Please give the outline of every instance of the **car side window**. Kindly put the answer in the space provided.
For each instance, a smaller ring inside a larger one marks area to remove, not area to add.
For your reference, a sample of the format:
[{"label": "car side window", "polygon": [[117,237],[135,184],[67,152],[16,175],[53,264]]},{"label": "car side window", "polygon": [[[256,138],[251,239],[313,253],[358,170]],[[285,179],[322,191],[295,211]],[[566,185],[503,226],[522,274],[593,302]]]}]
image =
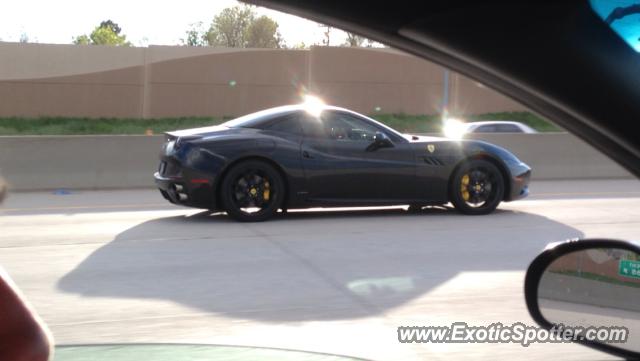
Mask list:
[{"label": "car side window", "polygon": [[305,121],[304,126],[306,135],[314,137],[320,137],[338,141],[355,141],[372,142],[376,132],[381,131],[376,127],[361,119],[346,113],[329,111],[325,111],[318,120],[311,118]]},{"label": "car side window", "polygon": [[497,127],[497,132],[514,133],[522,133],[522,132],[521,128],[513,124],[498,124]]},{"label": "car side window", "polygon": [[496,127],[493,125],[484,125],[477,127],[474,132],[475,133],[492,133],[496,132]]},{"label": "car side window", "polygon": [[262,129],[267,130],[280,132],[299,135],[303,133],[300,125],[299,116],[296,114],[291,114],[286,116],[275,119],[267,123]]}]

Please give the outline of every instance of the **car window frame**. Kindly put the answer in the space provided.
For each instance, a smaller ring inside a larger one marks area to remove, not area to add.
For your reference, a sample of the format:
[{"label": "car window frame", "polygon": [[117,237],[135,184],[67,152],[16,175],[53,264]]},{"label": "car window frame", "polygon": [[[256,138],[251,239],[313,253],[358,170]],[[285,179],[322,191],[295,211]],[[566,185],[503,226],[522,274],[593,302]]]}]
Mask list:
[{"label": "car window frame", "polygon": [[[378,132],[383,133],[389,137],[393,143],[401,143],[407,140],[399,133],[389,128],[389,129],[368,118],[355,113],[350,112],[337,109],[323,109],[323,115],[328,112],[345,116],[360,121],[373,128]],[[362,141],[347,138],[343,140],[336,140],[326,136],[321,136],[308,132],[305,126],[305,119],[301,118],[301,127],[305,138],[316,139],[324,139],[328,141],[334,141],[345,142],[347,141],[361,143],[367,143]],[[308,113],[307,118],[314,118],[314,116]],[[309,119],[309,121],[314,121],[313,119]]]}]

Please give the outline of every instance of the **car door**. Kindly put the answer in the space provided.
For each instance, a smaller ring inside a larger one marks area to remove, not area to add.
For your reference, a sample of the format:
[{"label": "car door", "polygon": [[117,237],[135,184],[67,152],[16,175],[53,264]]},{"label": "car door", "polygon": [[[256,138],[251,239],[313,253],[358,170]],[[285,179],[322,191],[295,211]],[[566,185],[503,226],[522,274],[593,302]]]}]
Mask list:
[{"label": "car door", "polygon": [[310,199],[327,200],[359,201],[365,203],[409,199],[415,196],[415,164],[413,151],[407,140],[396,134],[386,134],[390,141],[390,146],[372,150],[370,146],[378,132],[385,132],[385,129],[370,121],[350,113],[334,110],[326,110],[318,117],[308,115],[302,120],[304,135],[301,149],[303,165]]}]

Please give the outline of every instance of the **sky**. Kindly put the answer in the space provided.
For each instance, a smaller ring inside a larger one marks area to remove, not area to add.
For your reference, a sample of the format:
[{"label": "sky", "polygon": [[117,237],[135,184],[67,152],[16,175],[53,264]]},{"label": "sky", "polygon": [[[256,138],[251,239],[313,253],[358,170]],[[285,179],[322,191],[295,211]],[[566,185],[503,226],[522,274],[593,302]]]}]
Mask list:
[{"label": "sky", "polygon": [[[192,23],[202,22],[208,28],[214,16],[224,8],[240,4],[234,0],[185,0],[177,1],[155,0],[112,0],[100,2],[73,0],[8,0],[3,2],[0,14],[0,41],[19,41],[23,33],[31,42],[61,44],[71,43],[73,37],[83,34],[88,34],[103,20],[111,19],[121,27],[122,31],[135,46],[160,45],[178,45]],[[257,14],[269,16],[278,22],[281,34],[289,47],[303,42],[307,45],[322,42],[324,29],[314,22],[283,13],[263,8],[256,8]],[[340,45],[344,40],[346,34],[336,29],[331,32],[331,45]]]}]

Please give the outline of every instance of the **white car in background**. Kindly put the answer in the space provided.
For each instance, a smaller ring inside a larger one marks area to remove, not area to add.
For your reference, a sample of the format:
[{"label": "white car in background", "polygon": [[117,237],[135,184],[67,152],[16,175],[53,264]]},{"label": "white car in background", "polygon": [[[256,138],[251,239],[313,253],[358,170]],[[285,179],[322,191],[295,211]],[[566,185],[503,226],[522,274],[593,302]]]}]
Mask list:
[{"label": "white car in background", "polygon": [[526,133],[528,134],[537,133],[537,131],[525,124],[519,122],[511,121],[479,121],[475,122],[464,123],[465,133]]}]

